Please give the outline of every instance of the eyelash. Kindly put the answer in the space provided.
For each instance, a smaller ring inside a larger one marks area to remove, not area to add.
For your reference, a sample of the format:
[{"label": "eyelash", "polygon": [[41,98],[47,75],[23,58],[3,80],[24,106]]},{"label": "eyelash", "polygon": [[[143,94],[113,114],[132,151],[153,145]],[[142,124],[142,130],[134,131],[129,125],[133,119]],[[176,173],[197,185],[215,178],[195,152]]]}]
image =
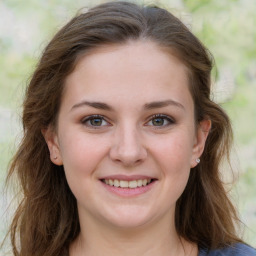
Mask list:
[{"label": "eyelash", "polygon": [[88,122],[89,122],[96,119],[100,119],[103,123],[104,121],[108,124],[107,125],[103,125],[104,126],[110,126],[111,124],[107,121],[106,120],[104,116],[100,115],[91,115],[87,117],[83,119],[82,119],[81,123],[84,125],[93,129],[98,129],[102,127],[102,125],[96,126],[98,125],[88,124]]},{"label": "eyelash", "polygon": [[[167,127],[175,123],[174,119],[167,115],[159,114],[157,114],[150,117],[146,124],[146,126],[152,126],[156,129],[160,129],[164,127]],[[82,119],[81,123],[86,126],[93,129],[99,129],[102,127],[107,126],[111,126],[111,125],[108,121],[107,122],[105,117],[101,115],[91,115],[87,117],[83,119]],[[154,120],[155,119],[161,119],[168,122],[167,124],[160,125],[156,125],[150,124],[148,124]],[[101,123],[100,125],[93,125],[91,122],[89,125],[90,120],[91,121],[96,119],[98,119],[102,122]],[[103,121],[107,123],[105,125],[101,125]]]},{"label": "eyelash", "polygon": [[158,114],[151,116],[148,122],[147,121],[147,126],[149,126],[148,123],[153,121],[155,119],[161,119],[168,122],[167,124],[159,125],[160,126],[155,125],[151,125],[156,129],[160,129],[164,127],[167,127],[175,123],[174,119],[167,115],[161,114]]}]

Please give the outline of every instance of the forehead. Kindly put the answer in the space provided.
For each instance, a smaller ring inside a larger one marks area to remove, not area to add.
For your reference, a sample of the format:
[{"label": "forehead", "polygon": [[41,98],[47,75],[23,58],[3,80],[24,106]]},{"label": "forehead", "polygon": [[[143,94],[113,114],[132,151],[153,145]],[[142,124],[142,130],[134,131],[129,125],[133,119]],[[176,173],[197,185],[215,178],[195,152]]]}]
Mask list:
[{"label": "forehead", "polygon": [[110,100],[105,97],[112,97],[113,103],[116,98],[131,99],[137,98],[138,100],[151,101],[155,101],[159,98],[168,98],[168,96],[177,97],[175,99],[184,101],[188,100],[191,101],[191,97],[189,91],[188,74],[186,66],[180,60],[165,49],[150,41],[131,41],[121,45],[107,45],[99,47],[91,51],[80,57],[78,62],[73,72],[66,79],[64,96],[73,97],[92,97],[96,96],[101,100]]},{"label": "forehead", "polygon": [[[189,72],[187,66],[183,64],[177,51],[166,46],[162,46],[152,41],[144,39],[145,40],[130,40],[124,43],[120,44],[107,44],[95,47],[89,50],[86,53],[79,55],[75,64],[75,68],[74,72],[86,65],[96,63],[98,67],[104,67],[105,61],[112,64],[118,64],[123,66],[130,63],[131,60],[135,66],[139,67],[145,67],[145,69],[152,67],[155,69],[152,64],[157,62],[157,65],[164,65],[169,64],[170,61],[176,65],[177,69],[182,68],[185,72]],[[99,66],[101,62],[103,64]]]}]

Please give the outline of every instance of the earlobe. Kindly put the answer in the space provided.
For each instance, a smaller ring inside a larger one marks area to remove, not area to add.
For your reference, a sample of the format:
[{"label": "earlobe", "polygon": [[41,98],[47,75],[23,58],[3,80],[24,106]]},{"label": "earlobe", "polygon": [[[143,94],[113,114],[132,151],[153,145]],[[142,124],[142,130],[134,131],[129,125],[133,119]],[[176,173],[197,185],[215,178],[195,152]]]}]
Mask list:
[{"label": "earlobe", "polygon": [[210,131],[211,127],[211,120],[207,119],[203,119],[198,125],[196,137],[195,142],[193,148],[193,152],[191,162],[191,168],[195,167],[196,165],[200,163],[200,157],[202,154],[205,146],[206,140]]},{"label": "earlobe", "polygon": [[61,165],[63,164],[61,154],[60,152],[58,138],[56,133],[51,126],[46,129],[42,129],[42,131],[41,131],[47,144],[50,154],[50,158],[53,163],[60,166]]}]

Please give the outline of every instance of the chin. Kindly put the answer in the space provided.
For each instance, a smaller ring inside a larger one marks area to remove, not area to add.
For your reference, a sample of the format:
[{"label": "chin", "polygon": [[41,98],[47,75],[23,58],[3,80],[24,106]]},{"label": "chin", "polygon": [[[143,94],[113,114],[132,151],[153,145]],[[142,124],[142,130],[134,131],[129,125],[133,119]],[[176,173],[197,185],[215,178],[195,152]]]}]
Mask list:
[{"label": "chin", "polygon": [[114,227],[124,229],[132,229],[141,227],[145,226],[152,221],[154,214],[151,214],[141,207],[134,207],[128,206],[130,207],[123,207],[117,211],[111,213],[104,215],[104,218],[106,222],[107,222]]}]

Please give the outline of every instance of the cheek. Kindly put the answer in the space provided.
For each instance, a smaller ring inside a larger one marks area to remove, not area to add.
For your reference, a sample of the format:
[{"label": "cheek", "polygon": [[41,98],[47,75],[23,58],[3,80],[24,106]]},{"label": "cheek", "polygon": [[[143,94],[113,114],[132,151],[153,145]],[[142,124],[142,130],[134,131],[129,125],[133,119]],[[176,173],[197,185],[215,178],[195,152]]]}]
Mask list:
[{"label": "cheek", "polygon": [[85,134],[79,134],[77,131],[77,135],[68,136],[67,134],[62,140],[61,147],[61,154],[65,171],[67,176],[78,180],[84,176],[92,175],[97,166],[105,155],[107,151],[107,144],[103,141],[99,139],[89,136]]},{"label": "cheek", "polygon": [[190,165],[192,153],[191,139],[183,139],[187,137],[185,134],[182,139],[178,136],[173,137],[168,139],[166,137],[165,141],[160,144],[158,148],[156,148],[154,154],[157,161],[161,169],[161,174],[164,181],[164,187],[163,191],[165,191],[167,198],[172,198],[171,202],[175,202],[179,198],[186,186],[189,177],[190,171]]},{"label": "cheek", "polygon": [[[193,147],[193,143],[192,142],[191,137],[186,134],[182,133],[184,134],[173,134],[173,136],[168,136],[164,137],[157,143],[152,143],[158,147],[150,147],[152,148],[154,152],[153,154],[158,158],[158,162],[170,167],[173,166],[179,167],[186,166],[190,167],[190,162],[192,154]],[[177,172],[179,169],[178,167]]]},{"label": "cheek", "polygon": [[179,184],[180,181],[183,185],[186,181],[189,175],[190,171],[190,167],[191,151],[188,150],[184,148],[184,145],[178,143],[173,146],[165,148],[165,149],[158,153],[159,158],[158,158],[162,168],[162,174],[171,182],[175,185],[174,187]]},{"label": "cheek", "polygon": [[103,146],[99,147],[100,141],[95,139],[90,139],[85,136],[79,136],[75,135],[70,140],[66,135],[66,138],[62,140],[62,150],[61,152],[63,160],[63,164],[66,177],[68,183],[71,190],[78,202],[85,200],[89,200],[94,190],[95,182],[91,182],[97,179],[95,172],[98,165],[102,160],[106,152],[106,147]]}]

